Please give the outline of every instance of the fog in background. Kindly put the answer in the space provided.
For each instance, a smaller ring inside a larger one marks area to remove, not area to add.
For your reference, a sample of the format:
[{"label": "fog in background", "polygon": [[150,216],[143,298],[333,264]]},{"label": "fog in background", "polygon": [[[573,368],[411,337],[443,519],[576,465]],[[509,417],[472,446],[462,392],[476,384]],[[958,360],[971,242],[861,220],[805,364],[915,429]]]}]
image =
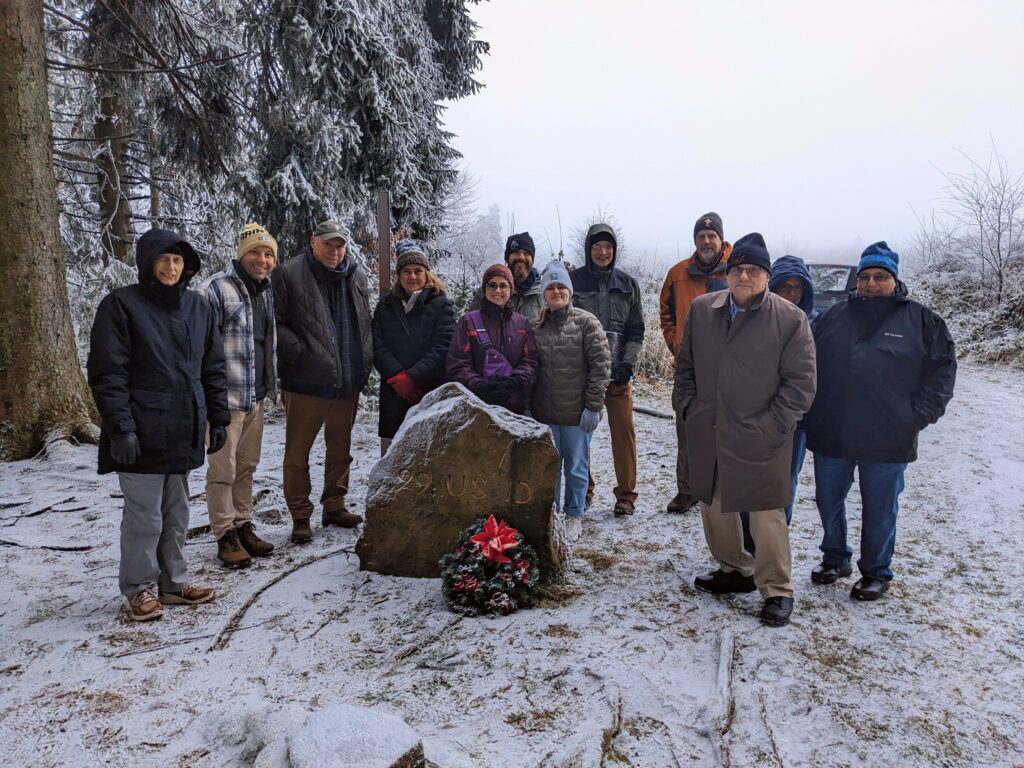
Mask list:
[{"label": "fog in background", "polygon": [[967,170],[959,150],[984,163],[995,145],[1016,173],[1024,164],[1024,102],[1020,95],[1024,58],[1024,2],[864,2],[853,4],[806,2],[617,2],[570,0],[497,0],[479,5],[472,12],[492,50],[477,78],[487,86],[480,94],[449,106],[445,121],[470,172],[479,178],[480,205],[498,204],[505,229],[529,230],[537,240],[539,264],[559,249],[558,205],[564,241],[578,222],[600,208],[617,216],[633,256],[667,264],[692,253],[692,222],[708,209],[723,215],[727,241],[754,230],[763,232],[774,259],[788,252],[808,258],[855,258],[864,246],[882,238],[899,249],[918,228],[916,217],[942,208],[943,177],[936,169]]}]

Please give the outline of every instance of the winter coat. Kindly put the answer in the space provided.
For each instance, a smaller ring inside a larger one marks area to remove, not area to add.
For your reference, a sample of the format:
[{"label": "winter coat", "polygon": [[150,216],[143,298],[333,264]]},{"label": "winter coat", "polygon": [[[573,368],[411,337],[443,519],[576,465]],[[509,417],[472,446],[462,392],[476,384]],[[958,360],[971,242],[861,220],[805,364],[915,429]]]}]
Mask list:
[{"label": "winter coat", "polygon": [[540,361],[531,400],[531,413],[541,423],[573,426],[578,425],[584,409],[601,412],[611,372],[610,350],[601,324],[592,314],[570,305],[556,311],[546,310],[542,321],[533,329]]},{"label": "winter coat", "polygon": [[[254,302],[237,271],[240,267],[232,259],[223,271],[212,276],[202,283],[198,290],[209,301],[224,347],[228,394],[228,405],[231,410],[251,413],[257,406],[255,391],[256,383],[254,333]],[[267,288],[254,299],[259,302],[270,319],[268,335],[264,343],[264,366],[263,377],[267,384],[267,398],[277,401],[276,376],[276,339],[272,290]]]},{"label": "winter coat", "polygon": [[[97,465],[100,475],[114,471],[147,474],[183,474],[204,464],[207,423],[226,427],[230,422],[222,342],[207,300],[186,286],[201,266],[197,253],[176,233],[155,228],[141,237],[135,249],[140,283],[111,291],[100,303],[91,332],[87,367],[89,384],[102,421]],[[184,251],[185,267],[178,285],[162,286],[152,272],[156,258],[176,245]],[[110,439],[135,432],[141,449],[138,460],[132,465],[117,465],[110,453]]]},{"label": "winter coat", "polygon": [[372,321],[374,344],[374,363],[381,376],[379,411],[379,436],[393,438],[412,404],[403,398],[387,383],[388,379],[403,371],[407,372],[421,392],[425,394],[445,382],[445,364],[455,325],[454,307],[447,296],[428,286],[417,294],[408,313],[405,304],[407,295],[399,284],[376,305]]},{"label": "winter coat", "polygon": [[957,365],[954,344],[942,318],[929,309],[909,298],[901,282],[892,296],[868,298],[851,293],[850,300],[833,305],[816,320],[813,330],[818,359],[818,394],[804,424],[810,450],[835,458],[882,462],[905,463],[917,460],[917,433],[940,418],[953,395]]},{"label": "winter coat", "polygon": [[[530,389],[533,387],[539,362],[532,325],[526,317],[513,311],[510,301],[502,308],[488,301],[484,301],[480,311],[483,322],[493,346],[504,355],[513,368],[512,377],[520,387],[501,405],[519,414],[524,412]],[[483,375],[485,350],[470,319],[472,312],[467,312],[458,320],[448,353],[446,368],[446,379],[465,385],[472,392],[477,393],[484,380]]]},{"label": "winter coat", "polygon": [[803,292],[798,307],[805,312],[809,321],[813,322],[820,313],[814,306],[814,289],[809,272],[804,261],[798,257],[786,255],[773,262],[769,282],[769,290],[773,291],[784,282],[792,278],[798,278],[803,283]]},{"label": "winter coat", "polygon": [[[278,369],[282,390],[334,399],[344,396],[341,356],[333,318],[313,270],[313,256],[306,254],[284,262],[271,274],[278,342]],[[356,265],[344,280],[344,288],[355,310],[362,357],[361,388],[368,381],[373,363],[371,316],[366,278],[360,267]]]},{"label": "winter coat", "polygon": [[732,248],[731,243],[723,242],[720,260],[709,276],[696,266],[697,254],[677,263],[669,270],[661,291],[659,305],[660,323],[665,341],[674,358],[678,353],[679,342],[683,333],[685,318],[694,299],[698,296],[727,288],[725,271]]},{"label": "winter coat", "polygon": [[584,309],[597,317],[605,330],[611,350],[613,367],[619,362],[625,362],[635,367],[642,345],[645,330],[639,285],[635,279],[616,267],[617,247],[609,268],[602,270],[593,265],[590,256],[590,248],[595,236],[604,232],[615,239],[615,232],[609,225],[599,224],[589,228],[585,241],[585,266],[571,272],[574,306]]},{"label": "winter coat", "polygon": [[[520,285],[514,287],[510,300],[514,311],[527,317],[531,323],[536,323],[544,306],[541,284],[540,274],[537,269],[531,269],[530,276]],[[483,291],[481,287],[474,292],[469,308],[471,310],[479,309],[483,300]]]},{"label": "winter coat", "polygon": [[791,500],[791,468],[792,436],[798,421],[811,405],[815,390],[815,358],[813,337],[805,314],[787,300],[768,292],[730,322],[730,291],[724,290],[695,298],[685,323],[674,377],[685,421],[691,489],[698,499],[710,504],[717,473],[723,513],[784,508]]}]

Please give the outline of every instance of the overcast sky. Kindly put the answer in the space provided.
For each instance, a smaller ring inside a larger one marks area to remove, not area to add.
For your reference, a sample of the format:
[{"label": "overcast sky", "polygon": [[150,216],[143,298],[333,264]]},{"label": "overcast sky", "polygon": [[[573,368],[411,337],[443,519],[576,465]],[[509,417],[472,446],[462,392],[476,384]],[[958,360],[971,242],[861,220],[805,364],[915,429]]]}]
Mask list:
[{"label": "overcast sky", "polygon": [[935,167],[962,171],[968,166],[957,150],[987,161],[992,140],[1018,174],[1024,167],[1024,2],[795,2],[632,0],[496,0],[472,10],[491,49],[478,78],[487,86],[478,94],[450,106],[445,119],[469,170],[480,179],[481,205],[496,204],[537,239],[540,264],[558,247],[558,205],[565,239],[576,222],[602,207],[617,216],[629,247],[667,262],[692,253],[692,222],[709,209],[722,214],[727,241],[755,230],[763,233],[773,256],[854,253],[880,238],[898,248],[917,228],[911,204],[921,215],[941,206],[943,180]]}]

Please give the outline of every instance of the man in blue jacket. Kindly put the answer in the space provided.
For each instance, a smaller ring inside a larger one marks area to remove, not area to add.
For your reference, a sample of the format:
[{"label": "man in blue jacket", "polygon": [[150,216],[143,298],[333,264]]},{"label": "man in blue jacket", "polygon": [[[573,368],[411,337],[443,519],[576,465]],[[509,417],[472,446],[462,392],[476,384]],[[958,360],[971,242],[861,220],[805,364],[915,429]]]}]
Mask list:
[{"label": "man in blue jacket", "polygon": [[858,470],[862,504],[861,556],[857,564],[862,576],[853,587],[851,597],[861,600],[876,600],[885,593],[893,576],[890,566],[894,550],[899,493],[903,490],[906,464],[917,459],[917,433],[941,417],[953,394],[956,372],[955,348],[944,321],[934,312],[909,298],[904,284],[898,279],[899,258],[883,240],[865,249],[858,265],[857,286],[848,300],[832,306],[813,325],[818,365],[818,394],[805,420],[809,448],[815,455],[816,501],[823,525],[822,562],[812,570],[812,581],[825,585],[852,573],[844,501],[852,485],[854,469]]}]

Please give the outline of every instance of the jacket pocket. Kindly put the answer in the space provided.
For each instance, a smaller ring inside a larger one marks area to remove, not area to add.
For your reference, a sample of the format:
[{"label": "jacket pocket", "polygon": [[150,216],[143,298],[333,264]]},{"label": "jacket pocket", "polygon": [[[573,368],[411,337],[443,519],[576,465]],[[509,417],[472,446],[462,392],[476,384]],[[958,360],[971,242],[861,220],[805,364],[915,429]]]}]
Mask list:
[{"label": "jacket pocket", "polygon": [[136,424],[141,454],[152,455],[167,451],[167,421],[171,395],[168,393],[137,389],[132,389],[130,393],[130,406],[133,418]]}]

